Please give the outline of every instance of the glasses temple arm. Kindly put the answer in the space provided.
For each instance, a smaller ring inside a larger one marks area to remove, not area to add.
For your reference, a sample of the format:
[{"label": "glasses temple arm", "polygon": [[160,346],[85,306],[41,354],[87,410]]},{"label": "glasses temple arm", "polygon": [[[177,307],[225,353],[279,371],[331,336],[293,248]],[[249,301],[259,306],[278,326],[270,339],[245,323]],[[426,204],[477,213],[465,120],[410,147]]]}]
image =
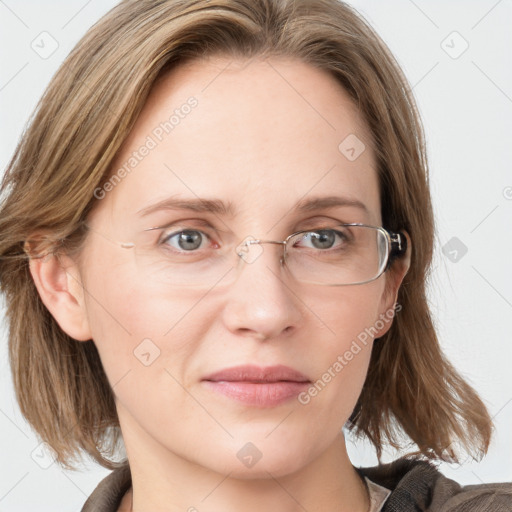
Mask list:
[{"label": "glasses temple arm", "polygon": [[407,250],[407,240],[403,232],[399,232],[395,233],[393,232],[389,232],[391,243],[391,247],[389,256],[385,271],[387,271],[395,260],[399,258],[405,254]]}]

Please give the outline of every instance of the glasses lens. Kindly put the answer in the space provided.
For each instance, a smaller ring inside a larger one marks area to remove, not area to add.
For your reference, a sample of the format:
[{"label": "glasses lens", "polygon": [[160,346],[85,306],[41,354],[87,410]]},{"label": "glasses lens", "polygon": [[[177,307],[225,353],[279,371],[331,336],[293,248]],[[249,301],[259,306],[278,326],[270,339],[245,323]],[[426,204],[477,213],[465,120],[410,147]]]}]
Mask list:
[{"label": "glasses lens", "polygon": [[[219,288],[232,284],[242,266],[241,259],[247,264],[253,264],[268,246],[280,251],[275,245],[270,246],[241,244],[235,246],[227,241],[219,241],[201,229],[181,229],[164,234],[148,231],[137,236],[126,237],[127,243],[115,243],[123,248],[124,255],[120,257],[119,264],[129,266],[144,282],[160,286],[191,287],[204,289]],[[321,228],[299,233],[288,240],[286,252],[286,268],[297,281],[328,285],[342,285],[363,283],[372,280],[382,273],[388,257],[388,240],[384,230],[367,226],[338,225],[332,228]]]},{"label": "glasses lens", "polygon": [[385,232],[381,229],[365,226],[357,226],[343,225],[333,228],[312,230],[292,237],[288,242],[286,263],[291,273],[300,281],[314,283],[330,285],[341,285],[362,283],[376,278],[383,270],[387,260],[388,244]]},{"label": "glasses lens", "polygon": [[229,244],[217,243],[216,239],[208,237],[208,232],[198,229],[183,229],[167,234],[159,239],[152,234],[147,237],[146,241],[139,240],[133,247],[134,256],[141,275],[145,275],[147,279],[165,286],[175,286],[181,288],[191,287],[207,289],[217,286],[224,286],[233,282],[236,274],[237,256]]}]

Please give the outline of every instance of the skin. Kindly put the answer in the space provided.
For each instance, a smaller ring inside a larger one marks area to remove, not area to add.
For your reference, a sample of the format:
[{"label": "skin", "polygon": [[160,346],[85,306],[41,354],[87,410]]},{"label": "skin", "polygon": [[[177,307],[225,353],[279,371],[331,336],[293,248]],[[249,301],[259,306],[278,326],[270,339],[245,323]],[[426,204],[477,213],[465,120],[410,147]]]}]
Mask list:
[{"label": "skin", "polygon": [[[298,370],[315,382],[351,345],[358,335],[394,306],[399,286],[409,266],[410,254],[377,280],[363,285],[334,287],[297,283],[279,268],[279,246],[263,244],[263,253],[251,264],[242,264],[232,285],[202,291],[181,289],[153,278],[136,264],[133,252],[91,233],[78,260],[65,257],[30,261],[32,275],[43,301],[63,329],[76,340],[94,340],[113,389],[134,483],[119,510],[153,511],[225,511],[297,510],[366,512],[370,506],[366,489],[348,458],[342,428],[356,404],[366,377],[373,339],[306,406],[293,399],[276,407],[260,408],[245,405],[208,390],[200,380],[213,371],[240,364],[285,364]],[[240,242],[247,236],[278,241],[316,221],[360,222],[382,225],[376,166],[369,133],[348,95],[330,75],[299,61],[277,57],[239,61],[218,56],[177,68],[157,83],[112,169],[120,167],[155,128],[192,95],[199,105],[108,194],[99,201],[87,224],[112,240],[127,241],[132,233],[164,223],[202,218]],[[173,195],[189,198],[217,198],[233,202],[238,211],[236,217],[181,211],[157,212],[141,220],[136,211]],[[339,195],[358,199],[366,205],[368,213],[351,205],[294,215],[290,210],[299,200],[313,196]],[[367,147],[355,161],[349,161],[337,148],[348,134],[355,134]],[[160,349],[160,356],[146,367],[133,352],[147,337]],[[263,455],[255,465],[247,468],[235,455],[250,441]],[[392,324],[388,321],[375,337],[381,337]]]}]

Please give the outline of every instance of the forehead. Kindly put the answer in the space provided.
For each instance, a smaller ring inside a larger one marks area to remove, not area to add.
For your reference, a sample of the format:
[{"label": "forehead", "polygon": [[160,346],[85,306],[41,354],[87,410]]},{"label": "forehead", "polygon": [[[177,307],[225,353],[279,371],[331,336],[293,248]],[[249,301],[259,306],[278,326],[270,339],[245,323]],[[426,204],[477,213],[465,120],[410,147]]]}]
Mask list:
[{"label": "forehead", "polygon": [[333,76],[304,62],[283,58],[236,60],[223,57],[212,57],[182,65],[161,77],[154,87],[135,125],[113,163],[112,173],[125,168],[123,176],[107,194],[100,207],[108,208],[112,216],[132,218],[137,212],[169,197],[188,199],[207,198],[220,198],[234,205],[237,215],[249,211],[275,218],[279,211],[290,211],[298,201],[304,202],[309,196],[338,195],[364,202],[370,212],[365,221],[380,222],[380,205],[377,177],[369,132],[354,103]]}]

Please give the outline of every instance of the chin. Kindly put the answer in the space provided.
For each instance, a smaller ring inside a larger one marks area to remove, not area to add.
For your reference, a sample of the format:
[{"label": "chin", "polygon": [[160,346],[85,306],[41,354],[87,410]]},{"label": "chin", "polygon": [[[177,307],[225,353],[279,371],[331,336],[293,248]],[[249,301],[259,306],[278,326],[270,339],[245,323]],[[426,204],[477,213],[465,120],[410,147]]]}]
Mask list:
[{"label": "chin", "polygon": [[217,471],[222,474],[229,474],[230,478],[241,480],[267,480],[273,478],[280,478],[295,472],[301,468],[301,464],[297,464],[297,459],[294,454],[290,454],[289,460],[285,461],[279,461],[267,460],[265,463],[262,459],[251,468],[243,467],[242,464],[230,463],[222,467]]},{"label": "chin", "polygon": [[222,453],[217,453],[214,460],[204,461],[205,465],[217,472],[223,474],[229,474],[231,478],[243,480],[258,479],[267,479],[272,477],[281,477],[296,472],[308,463],[307,457],[310,452],[310,447],[300,446],[292,442],[276,438],[275,442],[269,442],[269,439],[254,442],[246,441],[239,443],[234,441],[235,447],[225,447]]}]

